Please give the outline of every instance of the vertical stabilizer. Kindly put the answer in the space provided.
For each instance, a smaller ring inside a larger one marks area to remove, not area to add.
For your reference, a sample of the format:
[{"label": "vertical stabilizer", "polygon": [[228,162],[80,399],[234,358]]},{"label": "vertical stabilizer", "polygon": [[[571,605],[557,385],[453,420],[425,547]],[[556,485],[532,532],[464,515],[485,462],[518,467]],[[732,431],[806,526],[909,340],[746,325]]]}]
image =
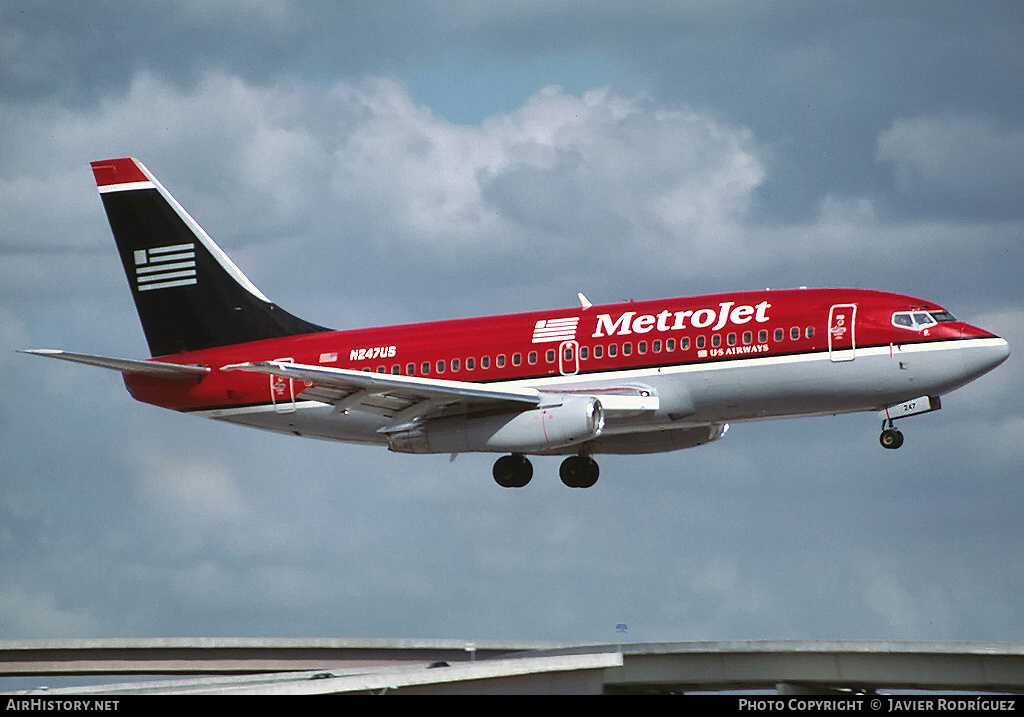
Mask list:
[{"label": "vertical stabilizer", "polygon": [[92,168],[152,356],[159,356],[214,347],[328,330],[287,313],[268,300],[244,275],[206,233],[139,161],[127,158],[91,162]]}]

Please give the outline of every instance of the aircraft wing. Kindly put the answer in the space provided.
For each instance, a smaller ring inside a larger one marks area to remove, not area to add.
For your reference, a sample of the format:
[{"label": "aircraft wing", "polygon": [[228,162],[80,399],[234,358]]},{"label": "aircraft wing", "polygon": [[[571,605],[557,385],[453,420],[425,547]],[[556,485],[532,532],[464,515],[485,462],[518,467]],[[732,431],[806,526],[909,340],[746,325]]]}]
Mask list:
[{"label": "aircraft wing", "polygon": [[427,415],[454,404],[490,405],[523,411],[541,404],[544,394],[536,389],[521,387],[501,387],[469,382],[380,373],[275,361],[225,365],[221,370],[236,370],[262,373],[312,383],[298,397],[333,404],[341,410],[361,410],[393,419],[379,431],[386,433],[403,430]]},{"label": "aircraft wing", "polygon": [[144,360],[116,358],[76,353],[55,349],[26,349],[19,352],[49,357],[106,368],[124,373],[139,374],[164,379],[197,379],[211,372],[210,367],[194,365],[186,365]]}]

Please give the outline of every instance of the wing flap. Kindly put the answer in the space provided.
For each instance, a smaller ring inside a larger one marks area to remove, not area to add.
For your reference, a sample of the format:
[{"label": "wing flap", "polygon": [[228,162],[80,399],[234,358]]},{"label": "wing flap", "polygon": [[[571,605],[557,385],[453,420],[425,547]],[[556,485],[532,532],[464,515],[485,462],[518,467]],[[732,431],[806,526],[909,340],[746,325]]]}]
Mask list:
[{"label": "wing flap", "polygon": [[539,405],[543,396],[537,389],[518,387],[501,387],[470,382],[435,379],[423,377],[376,373],[329,367],[271,361],[225,365],[221,370],[228,371],[238,370],[267,374],[314,383],[299,395],[332,403],[339,408],[364,410],[388,417],[394,417],[424,402],[429,402],[430,410],[456,403],[481,404],[512,403],[522,409]]},{"label": "wing flap", "polygon": [[543,405],[555,405],[568,396],[582,394],[596,396],[609,411],[620,415],[655,411],[659,409],[659,400],[653,389],[647,386],[623,386],[542,392],[538,389],[380,373],[278,361],[267,361],[225,365],[220,370],[256,372],[311,383],[298,397],[333,404],[338,411],[358,410],[392,419],[379,430],[384,433],[403,430],[422,420],[431,418],[458,404],[465,410],[485,408],[519,411]]}]

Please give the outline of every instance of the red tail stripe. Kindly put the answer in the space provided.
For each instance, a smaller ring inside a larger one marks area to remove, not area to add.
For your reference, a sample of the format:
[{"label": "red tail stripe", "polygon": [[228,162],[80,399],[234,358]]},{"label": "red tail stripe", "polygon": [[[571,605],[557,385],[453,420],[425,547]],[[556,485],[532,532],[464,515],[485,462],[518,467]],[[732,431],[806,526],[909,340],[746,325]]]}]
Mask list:
[{"label": "red tail stripe", "polygon": [[92,170],[98,187],[138,182],[150,181],[132,158],[120,158],[91,162]]}]

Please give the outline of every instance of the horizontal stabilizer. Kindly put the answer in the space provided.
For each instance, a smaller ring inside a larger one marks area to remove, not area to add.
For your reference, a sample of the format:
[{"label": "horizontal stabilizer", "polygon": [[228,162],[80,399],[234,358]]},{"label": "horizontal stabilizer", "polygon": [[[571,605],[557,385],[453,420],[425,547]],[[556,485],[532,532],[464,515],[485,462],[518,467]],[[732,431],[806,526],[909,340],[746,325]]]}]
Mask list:
[{"label": "horizontal stabilizer", "polygon": [[209,373],[211,369],[204,366],[175,364],[162,362],[97,356],[70,352],[54,349],[27,349],[19,352],[44,356],[101,367],[122,372],[150,376],[155,378],[170,379],[196,379]]}]

